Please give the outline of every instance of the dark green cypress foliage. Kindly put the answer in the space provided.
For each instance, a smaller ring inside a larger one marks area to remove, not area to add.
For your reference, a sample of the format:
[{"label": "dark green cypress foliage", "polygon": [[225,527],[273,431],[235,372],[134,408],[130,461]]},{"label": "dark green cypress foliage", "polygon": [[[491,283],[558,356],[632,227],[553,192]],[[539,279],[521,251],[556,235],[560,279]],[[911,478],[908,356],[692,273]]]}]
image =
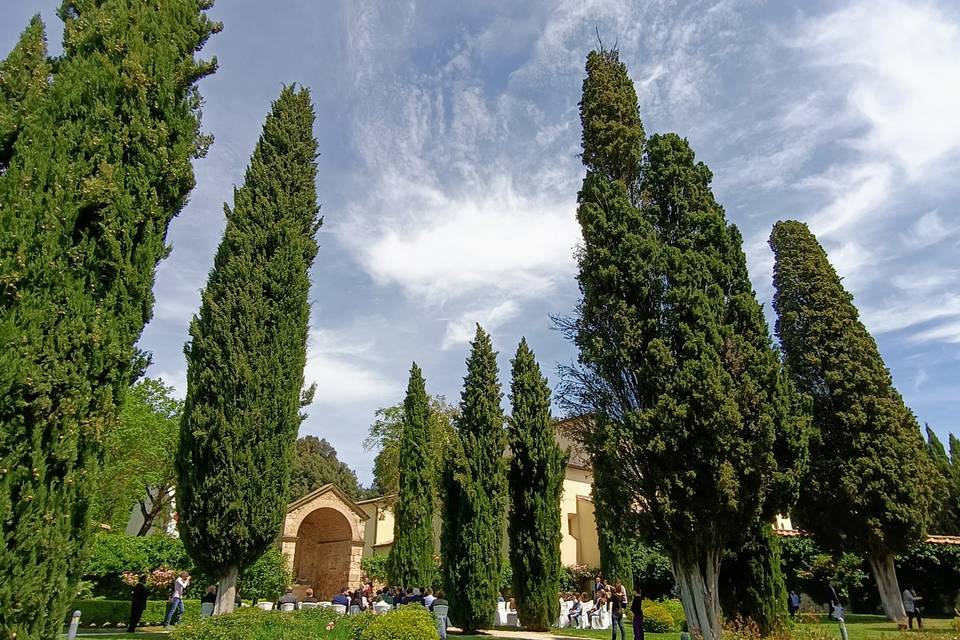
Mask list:
[{"label": "dark green cypress foliage", "polygon": [[740,548],[724,561],[720,585],[721,604],[726,618],[731,620],[738,616],[756,622],[762,635],[766,637],[781,627],[785,620],[787,595],[785,578],[781,564],[780,546],[772,526],[767,521],[760,521]]},{"label": "dark green cypress foliage", "polygon": [[959,478],[954,471],[954,465],[943,444],[931,428],[925,424],[927,437],[926,450],[932,462],[939,472],[941,483],[935,494],[939,501],[929,528],[932,533],[943,535],[960,535],[960,486],[957,482]]},{"label": "dark green cypress foliage", "polygon": [[31,112],[36,112],[40,105],[38,101],[46,92],[51,72],[51,66],[48,60],[44,25],[39,16],[35,16],[21,35],[17,45],[5,60],[0,63],[0,174],[4,171],[9,161],[18,136]]},{"label": "dark green cypress foliage", "polygon": [[561,535],[560,520],[557,516],[561,500],[566,459],[557,442],[550,412],[550,389],[526,341],[522,338],[513,362],[511,394],[512,413],[509,419],[508,440],[512,455],[508,472],[510,503],[508,522],[509,556],[512,569],[513,591],[520,624],[526,628],[536,630],[549,630],[559,615],[560,546]]},{"label": "dark green cypress foliage", "polygon": [[168,224],[183,206],[194,183],[191,159],[201,155],[210,141],[199,134],[199,99],[195,84],[216,66],[193,58],[217,26],[202,13],[209,3],[198,0],[157,0],[146,4],[103,0],[64,1],[60,13],[65,25],[64,52],[49,83],[42,48],[42,26],[34,20],[22,40],[20,73],[11,71],[15,55],[4,62],[3,150],[6,166],[0,177],[0,391],[0,602],[0,627],[5,638],[57,638],[78,578],[89,535],[90,479],[95,476],[103,433],[116,423],[118,407],[141,359],[133,348],[152,312],[154,269],[168,251],[165,240]]},{"label": "dark green cypress foliage", "polygon": [[769,241],[775,255],[773,305],[778,315],[777,332],[785,353],[786,361],[799,389],[813,399],[813,422],[819,436],[811,442],[811,468],[794,515],[799,525],[813,533],[821,545],[835,551],[858,550],[867,556],[877,582],[885,613],[891,620],[905,617],[894,565],[894,554],[901,553],[924,538],[933,504],[932,486],[937,474],[925,453],[918,423],[895,389],[874,340],[859,319],[856,307],[817,241],[804,223],[788,221],[775,224]]},{"label": "dark green cypress foliage", "polygon": [[388,575],[392,585],[428,587],[433,581],[434,571],[433,557],[434,553],[433,526],[434,505],[430,453],[429,404],[421,369],[414,363],[411,368],[406,397],[404,401],[404,419],[400,450],[399,492],[395,507],[394,540],[388,560]]},{"label": "dark green cypress foliage", "polygon": [[[747,276],[739,231],[729,223],[710,192],[711,171],[696,159],[687,142],[675,134],[628,137],[643,144],[640,163],[630,183],[634,154],[606,141],[596,146],[609,154],[627,154],[612,161],[594,158],[584,153],[587,174],[579,198],[578,218],[585,242],[579,260],[582,301],[571,329],[581,354],[569,388],[577,397],[576,402],[596,415],[599,433],[615,439],[616,446],[607,446],[602,460],[625,479],[619,487],[624,504],[638,507],[624,514],[623,527],[636,527],[642,538],[662,540],[679,582],[690,627],[708,640],[720,637],[718,583],[721,559],[727,548],[740,548],[747,532],[767,518],[772,491],[796,476],[799,460],[777,461],[776,444],[780,430],[802,437],[805,422],[795,414],[796,398],[772,346],[766,323]],[[592,53],[588,61],[582,113],[585,135],[593,129],[585,115],[599,112],[622,118],[622,126],[637,132],[636,103],[626,73],[615,52]],[[588,90],[596,77],[606,85],[611,74],[621,76],[622,92]],[[597,109],[585,102],[595,100],[620,100],[619,108]],[[625,179],[611,167],[630,167]]]},{"label": "dark green cypress foliage", "polygon": [[450,604],[451,622],[468,633],[492,625],[495,612],[502,565],[504,520],[507,505],[504,416],[500,404],[501,396],[496,360],[489,335],[478,325],[467,363],[467,371],[461,396],[460,413],[455,422],[457,442],[452,448],[444,474],[444,509],[441,542],[444,587]]},{"label": "dark green cypress foliage", "polygon": [[187,389],[177,461],[179,529],[186,548],[196,564],[220,580],[218,612],[231,612],[237,573],[254,561],[276,540],[284,517],[292,453],[299,425],[308,324],[308,271],[318,251],[315,235],[320,225],[315,189],[317,144],[312,132],[314,114],[308,90],[285,87],[273,105],[246,172],[244,184],[234,191],[234,208],[225,206],[227,224],[202,300],[201,310],[190,325],[191,342],[185,348],[188,365]]}]

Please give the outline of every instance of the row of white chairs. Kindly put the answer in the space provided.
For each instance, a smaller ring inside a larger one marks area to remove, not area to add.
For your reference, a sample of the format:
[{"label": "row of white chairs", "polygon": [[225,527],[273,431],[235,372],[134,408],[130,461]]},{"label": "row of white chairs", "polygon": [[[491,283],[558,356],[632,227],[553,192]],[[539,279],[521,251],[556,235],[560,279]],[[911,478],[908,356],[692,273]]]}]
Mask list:
[{"label": "row of white chairs", "polygon": [[569,616],[573,603],[570,601],[560,601],[560,613],[557,623],[557,627],[562,628],[575,626],[580,629],[598,629],[605,630],[610,628],[611,622],[611,613],[609,604],[598,610],[590,613],[594,606],[593,600],[581,603],[580,615],[575,620],[571,620]]}]

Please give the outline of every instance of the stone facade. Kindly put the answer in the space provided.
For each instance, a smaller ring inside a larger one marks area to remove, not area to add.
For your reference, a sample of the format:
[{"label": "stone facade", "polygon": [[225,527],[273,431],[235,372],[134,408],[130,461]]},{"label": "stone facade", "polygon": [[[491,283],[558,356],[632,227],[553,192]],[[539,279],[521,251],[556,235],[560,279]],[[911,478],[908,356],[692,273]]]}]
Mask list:
[{"label": "stone facade", "polygon": [[360,583],[362,577],[360,562],[363,555],[367,514],[336,486],[328,484],[295,501],[289,505],[281,540],[281,550],[287,558],[294,580],[294,589],[300,597],[307,588],[312,588],[319,599],[328,599],[344,586],[355,587]]}]

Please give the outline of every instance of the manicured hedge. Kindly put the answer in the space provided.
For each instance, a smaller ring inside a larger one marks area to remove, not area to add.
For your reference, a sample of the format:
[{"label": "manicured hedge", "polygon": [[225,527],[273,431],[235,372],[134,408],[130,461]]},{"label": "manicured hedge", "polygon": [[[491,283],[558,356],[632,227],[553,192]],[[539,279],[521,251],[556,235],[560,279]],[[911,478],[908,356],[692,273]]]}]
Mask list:
[{"label": "manicured hedge", "polygon": [[194,620],[177,627],[170,636],[170,640],[439,640],[433,615],[421,606],[409,605],[380,615],[362,614],[355,616],[340,615],[328,608],[320,608],[290,612],[272,611],[263,611],[256,607],[245,608],[229,615]]},{"label": "manicured hedge", "polygon": [[[64,622],[69,623],[73,612],[78,609],[81,613],[80,623],[81,627],[127,626],[132,603],[128,600],[115,600],[94,599],[90,600],[74,600]],[[162,624],[169,604],[166,600],[150,600],[141,619],[141,626],[154,626]],[[183,618],[185,622],[199,618],[200,606],[199,600],[184,600],[185,610]]]},{"label": "manicured hedge", "polygon": [[669,633],[679,630],[679,625],[669,610],[660,603],[648,600],[643,601],[643,611],[644,615],[643,626],[645,632],[654,633]]}]

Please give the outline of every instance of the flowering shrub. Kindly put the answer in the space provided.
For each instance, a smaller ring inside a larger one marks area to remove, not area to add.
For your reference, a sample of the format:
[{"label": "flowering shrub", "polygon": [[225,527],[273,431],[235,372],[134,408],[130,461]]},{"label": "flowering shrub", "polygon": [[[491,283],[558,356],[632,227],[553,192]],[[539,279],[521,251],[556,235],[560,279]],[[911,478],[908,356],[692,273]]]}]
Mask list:
[{"label": "flowering shrub", "polygon": [[147,585],[155,590],[162,591],[170,588],[177,577],[178,573],[176,570],[166,568],[161,566],[150,572],[147,579]]},{"label": "flowering shrub", "polygon": [[138,583],[139,579],[139,575],[135,572],[126,571],[121,574],[121,581],[129,587],[133,587]]}]

